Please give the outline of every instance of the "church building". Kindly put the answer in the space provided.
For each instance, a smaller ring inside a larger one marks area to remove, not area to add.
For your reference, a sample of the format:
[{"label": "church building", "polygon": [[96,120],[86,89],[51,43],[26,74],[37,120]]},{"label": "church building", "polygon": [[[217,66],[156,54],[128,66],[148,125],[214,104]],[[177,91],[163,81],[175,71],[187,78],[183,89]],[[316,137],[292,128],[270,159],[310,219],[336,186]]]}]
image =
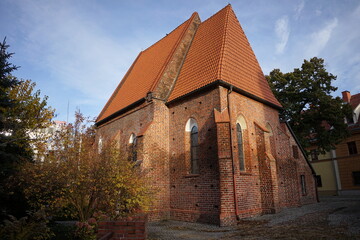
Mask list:
[{"label": "church building", "polygon": [[314,173],[295,137],[288,125],[279,121],[279,111],[283,108],[271,91],[247,38],[231,6],[227,6],[203,22],[196,12],[187,20],[157,42],[139,54],[106,104],[96,120],[98,142],[107,139],[115,139],[123,150],[133,152],[130,161],[136,161],[139,168],[147,171],[151,179],[150,185],[157,188],[153,206],[149,213],[150,220],[170,219],[184,221],[211,223],[223,226],[234,225],[241,218],[277,212],[284,208],[313,203],[317,201]]}]

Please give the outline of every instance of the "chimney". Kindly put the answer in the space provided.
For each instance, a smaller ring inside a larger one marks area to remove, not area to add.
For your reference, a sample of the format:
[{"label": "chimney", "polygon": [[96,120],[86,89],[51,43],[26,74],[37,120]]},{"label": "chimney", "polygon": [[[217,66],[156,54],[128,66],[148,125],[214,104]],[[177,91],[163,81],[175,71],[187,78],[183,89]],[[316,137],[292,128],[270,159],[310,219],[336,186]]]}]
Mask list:
[{"label": "chimney", "polygon": [[346,103],[350,103],[351,95],[349,91],[343,91],[342,94],[343,101],[348,102]]}]

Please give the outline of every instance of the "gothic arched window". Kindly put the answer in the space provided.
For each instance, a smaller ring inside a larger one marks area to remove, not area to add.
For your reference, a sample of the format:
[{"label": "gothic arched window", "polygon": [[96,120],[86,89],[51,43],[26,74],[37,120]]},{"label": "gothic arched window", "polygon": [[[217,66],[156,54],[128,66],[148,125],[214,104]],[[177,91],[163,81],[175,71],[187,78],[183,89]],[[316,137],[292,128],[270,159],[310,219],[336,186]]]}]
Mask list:
[{"label": "gothic arched window", "polygon": [[137,161],[137,138],[135,134],[133,134],[135,133],[131,134],[129,141],[130,146],[129,149],[129,159],[135,162]]},{"label": "gothic arched window", "polygon": [[189,118],[185,126],[185,157],[186,163],[185,163],[188,170],[188,173],[193,174],[199,174],[199,134],[198,125],[195,119],[193,118]]},{"label": "gothic arched window", "polygon": [[191,172],[192,174],[196,174],[199,173],[198,164],[198,151],[199,147],[198,140],[198,129],[197,125],[196,125],[192,127],[190,137],[191,158]]},{"label": "gothic arched window", "polygon": [[238,157],[239,161],[240,171],[244,171],[245,169],[244,151],[243,148],[243,137],[241,125],[238,123],[236,124],[237,128],[236,135],[237,135],[238,151]]}]

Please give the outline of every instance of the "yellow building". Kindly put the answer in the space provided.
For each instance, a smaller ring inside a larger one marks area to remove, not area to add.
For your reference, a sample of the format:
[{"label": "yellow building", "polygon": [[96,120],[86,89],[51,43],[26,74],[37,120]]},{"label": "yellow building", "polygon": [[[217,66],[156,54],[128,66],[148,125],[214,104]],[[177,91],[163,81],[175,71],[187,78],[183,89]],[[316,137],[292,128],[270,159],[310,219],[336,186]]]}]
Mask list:
[{"label": "yellow building", "polygon": [[344,101],[349,103],[353,110],[353,117],[346,120],[350,134],[350,136],[342,142],[336,146],[336,149],[326,153],[327,154],[318,154],[317,150],[315,146],[309,148],[310,154],[309,159],[317,175],[317,183],[319,195],[360,195],[360,153],[358,149],[360,150],[360,95],[359,93],[352,96],[349,91],[345,91],[342,93]]}]

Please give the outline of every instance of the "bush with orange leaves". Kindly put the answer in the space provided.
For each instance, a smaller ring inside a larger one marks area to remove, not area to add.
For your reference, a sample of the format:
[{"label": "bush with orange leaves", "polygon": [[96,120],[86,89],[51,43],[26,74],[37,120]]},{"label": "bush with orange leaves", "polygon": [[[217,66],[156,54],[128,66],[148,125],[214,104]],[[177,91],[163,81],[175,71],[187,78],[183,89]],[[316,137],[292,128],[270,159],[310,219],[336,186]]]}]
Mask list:
[{"label": "bush with orange leaves", "polygon": [[63,130],[55,134],[51,140],[53,152],[43,152],[45,161],[25,164],[22,168],[19,178],[26,197],[33,208],[45,208],[49,213],[69,216],[83,222],[95,216],[105,215],[112,219],[126,216],[140,210],[147,210],[151,203],[152,190],[146,185],[147,178],[133,162],[129,161],[126,155],[120,151],[114,142],[103,142],[102,146],[95,145],[95,130],[93,126],[89,126],[89,121],[77,112],[75,123],[67,125]]}]

